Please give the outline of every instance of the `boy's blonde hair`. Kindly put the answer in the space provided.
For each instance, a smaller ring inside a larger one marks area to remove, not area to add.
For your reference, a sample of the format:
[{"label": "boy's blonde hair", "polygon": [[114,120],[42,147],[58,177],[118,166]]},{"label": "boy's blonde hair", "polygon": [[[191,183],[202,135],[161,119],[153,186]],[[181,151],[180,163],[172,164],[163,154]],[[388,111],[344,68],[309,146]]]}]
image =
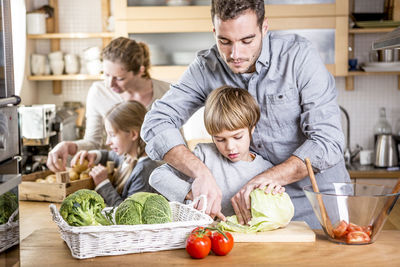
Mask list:
[{"label": "boy's blonde hair", "polygon": [[205,105],[204,117],[204,121],[206,129],[210,135],[216,135],[226,130],[231,131],[243,128],[248,128],[251,137],[251,131],[258,121],[260,117],[260,109],[255,99],[251,96],[249,92],[243,89],[229,86],[222,86],[212,91],[207,98]]},{"label": "boy's blonde hair", "polygon": [[[105,117],[110,123],[115,132],[122,131],[128,132],[133,130],[140,134],[141,127],[143,123],[147,110],[141,103],[137,101],[132,100],[117,104],[106,113]],[[145,152],[145,143],[139,135],[138,141],[137,157],[134,159],[128,157],[127,160],[129,167],[125,168],[121,173],[121,168],[122,164],[119,165],[118,170],[114,172],[113,183],[119,193],[122,193],[124,186],[126,182],[129,178],[133,170],[137,163],[138,158],[140,158]]]}]

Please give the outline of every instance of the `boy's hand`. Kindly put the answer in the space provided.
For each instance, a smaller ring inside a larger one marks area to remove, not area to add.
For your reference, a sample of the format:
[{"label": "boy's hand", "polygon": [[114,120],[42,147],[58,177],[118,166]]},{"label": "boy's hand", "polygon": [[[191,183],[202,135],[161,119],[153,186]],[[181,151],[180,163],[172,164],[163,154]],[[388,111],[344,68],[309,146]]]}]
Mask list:
[{"label": "boy's hand", "polygon": [[[192,191],[193,199],[201,195],[206,195],[207,199],[207,207],[205,212],[210,215],[210,217],[214,219],[216,217],[224,221],[226,220],[224,215],[221,213],[221,209],[222,193],[215,180],[213,177],[203,176],[205,177],[197,177],[192,184]],[[204,204],[201,198],[197,205],[194,207],[201,210]]]}]

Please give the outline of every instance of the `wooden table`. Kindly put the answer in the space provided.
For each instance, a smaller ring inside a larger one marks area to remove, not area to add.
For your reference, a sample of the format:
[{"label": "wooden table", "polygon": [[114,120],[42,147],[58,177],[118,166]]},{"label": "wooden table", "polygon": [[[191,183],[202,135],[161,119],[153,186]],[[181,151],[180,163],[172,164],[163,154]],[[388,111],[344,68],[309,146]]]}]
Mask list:
[{"label": "wooden table", "polygon": [[384,230],[374,244],[366,245],[340,245],[327,240],[320,230],[317,230],[317,241],[312,243],[236,243],[231,253],[226,256],[220,256],[210,255],[201,260],[191,259],[184,249],[147,253],[102,257],[80,260],[73,258],[68,247],[61,239],[57,230],[50,228],[44,228],[35,231],[21,243],[21,266],[109,266],[161,266],[165,265],[186,266],[214,266],[218,265],[235,266],[266,265],[329,266],[333,265],[338,266],[399,266],[400,260],[399,246],[400,230]]},{"label": "wooden table", "polygon": [[400,230],[384,230],[374,244],[357,246],[341,245],[328,241],[320,230],[316,230],[317,235],[316,242],[310,243],[236,243],[231,253],[222,257],[211,255],[201,260],[195,260],[190,258],[184,249],[147,253],[93,258],[82,260],[74,259],[71,255],[70,251],[58,232],[56,224],[52,222],[48,203],[42,202],[29,202],[21,201],[20,205],[21,231],[21,249],[20,254],[21,266],[54,266],[58,267],[65,266],[129,266],[170,265],[183,266],[187,265],[198,266],[224,265],[235,266],[264,265],[293,265],[304,266],[343,265],[384,266],[399,266],[400,260],[399,246]]}]

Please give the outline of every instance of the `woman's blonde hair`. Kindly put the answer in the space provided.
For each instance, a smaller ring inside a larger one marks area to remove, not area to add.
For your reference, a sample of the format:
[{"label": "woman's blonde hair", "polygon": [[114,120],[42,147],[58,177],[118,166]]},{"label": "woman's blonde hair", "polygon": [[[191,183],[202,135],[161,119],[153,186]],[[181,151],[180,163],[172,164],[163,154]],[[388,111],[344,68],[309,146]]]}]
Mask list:
[{"label": "woman's blonde hair", "polygon": [[[145,115],[147,111],[143,104],[137,101],[132,100],[117,104],[106,113],[105,118],[110,123],[112,127],[115,132],[121,131],[128,132],[134,130],[139,134],[144,120]],[[138,144],[137,149],[137,158],[132,158],[127,155],[125,160],[128,164],[128,168],[121,169],[122,164],[120,164],[116,172],[114,172],[113,180],[113,184],[116,188],[119,193],[122,193],[124,186],[126,182],[129,178],[133,170],[136,165],[139,158],[144,155],[145,151],[145,143],[139,135],[137,140]]]},{"label": "woman's blonde hair", "polygon": [[120,37],[113,40],[103,49],[102,54],[103,59],[123,64],[127,71],[131,71],[135,74],[138,74],[142,65],[145,69],[142,78],[151,78],[149,73],[150,65],[150,54],[148,46],[142,42],[136,42],[135,40],[123,37]]},{"label": "woman's blonde hair", "polygon": [[260,109],[255,99],[251,96],[249,92],[243,89],[229,86],[222,86],[212,91],[208,96],[205,104],[204,121],[206,129],[210,135],[216,135],[226,130],[231,131],[243,128],[248,128],[251,137],[251,131],[255,126],[259,120],[260,116]]}]

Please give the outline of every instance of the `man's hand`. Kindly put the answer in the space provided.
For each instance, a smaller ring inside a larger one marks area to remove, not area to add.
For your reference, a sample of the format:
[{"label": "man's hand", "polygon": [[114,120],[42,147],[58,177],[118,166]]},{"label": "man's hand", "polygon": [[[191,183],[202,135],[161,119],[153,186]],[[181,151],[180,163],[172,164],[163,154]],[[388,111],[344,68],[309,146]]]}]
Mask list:
[{"label": "man's hand", "polygon": [[76,143],[63,141],[55,146],[48,154],[47,165],[50,170],[54,172],[63,171],[65,171],[65,169],[67,162],[68,155],[74,155],[77,151],[77,147]]},{"label": "man's hand", "polygon": [[[222,193],[210,171],[201,160],[196,157],[190,150],[183,145],[178,145],[165,154],[163,159],[172,166],[179,171],[194,179],[192,186],[192,191],[193,199],[201,195],[205,195],[207,198],[207,204],[206,213],[210,215],[212,218],[217,217],[225,221],[225,216],[221,212],[221,207]],[[194,207],[201,210],[203,206],[203,202],[202,200]]]},{"label": "man's hand", "polygon": [[291,156],[287,161],[275,166],[256,176],[240,189],[239,191],[231,200],[233,208],[240,224],[247,224],[251,219],[251,214],[250,210],[251,206],[250,199],[250,193],[257,188],[265,188],[265,193],[283,193],[285,189],[282,186],[298,181],[307,176],[307,170],[304,162],[295,156]]}]

